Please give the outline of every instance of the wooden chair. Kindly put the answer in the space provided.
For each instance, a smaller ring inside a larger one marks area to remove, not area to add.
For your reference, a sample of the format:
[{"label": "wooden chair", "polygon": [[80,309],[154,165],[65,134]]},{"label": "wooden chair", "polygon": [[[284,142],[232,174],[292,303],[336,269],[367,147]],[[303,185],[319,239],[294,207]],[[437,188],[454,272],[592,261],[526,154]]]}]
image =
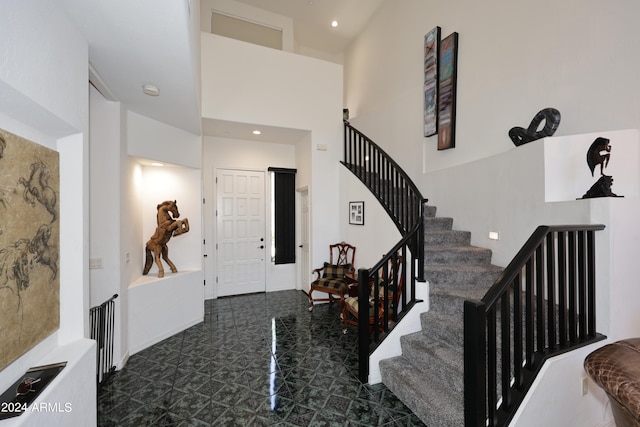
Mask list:
[{"label": "wooden chair", "polygon": [[[309,311],[313,310],[314,301],[326,301],[333,302],[338,297],[342,308],[346,294],[348,294],[350,286],[356,283],[354,262],[355,258],[356,247],[344,242],[329,245],[329,262],[325,262],[323,267],[313,270],[317,277],[311,284],[309,292]],[[312,295],[314,291],[322,292],[328,294],[328,298],[318,298],[314,299]]]},{"label": "wooden chair", "polygon": [[[374,289],[375,281],[370,281],[369,298],[369,320],[370,332],[372,332],[377,321],[379,331],[383,332],[385,318],[391,321],[394,311],[398,311],[398,306],[402,292],[404,273],[404,264],[402,261],[402,256],[399,255],[390,259],[385,273],[384,269],[380,271],[377,282],[378,286],[378,309],[376,313],[374,300],[375,296]],[[346,298],[342,307],[341,317],[343,320],[343,333],[346,334],[350,325],[358,326],[359,305],[358,296]],[[387,308],[385,313],[384,289],[388,286],[387,301]]]}]

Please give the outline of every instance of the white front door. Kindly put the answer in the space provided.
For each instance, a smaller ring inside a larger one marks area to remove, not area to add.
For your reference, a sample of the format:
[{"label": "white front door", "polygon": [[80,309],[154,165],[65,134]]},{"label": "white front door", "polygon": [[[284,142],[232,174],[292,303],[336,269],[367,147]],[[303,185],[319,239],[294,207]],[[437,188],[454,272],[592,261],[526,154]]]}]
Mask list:
[{"label": "white front door", "polygon": [[222,169],[216,171],[217,194],[216,227],[217,267],[217,296],[225,296],[266,291],[265,278],[267,248],[265,242],[265,203],[264,172]]}]

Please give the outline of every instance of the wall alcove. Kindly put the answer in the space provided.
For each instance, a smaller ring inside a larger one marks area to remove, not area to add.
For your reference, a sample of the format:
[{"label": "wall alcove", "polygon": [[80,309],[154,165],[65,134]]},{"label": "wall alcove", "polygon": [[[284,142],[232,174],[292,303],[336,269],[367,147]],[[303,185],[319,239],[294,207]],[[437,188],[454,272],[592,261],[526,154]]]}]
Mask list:
[{"label": "wall alcove", "polygon": [[[134,274],[128,288],[129,297],[128,306],[128,331],[129,353],[134,354],[203,320],[204,316],[204,296],[201,243],[202,234],[201,215],[201,173],[199,169],[172,164],[166,162],[135,159],[138,164],[139,175],[136,181],[140,216],[136,229],[141,230],[136,250],[141,251],[130,259],[138,264],[131,267],[139,273]],[[170,258],[178,269],[178,273],[172,273],[167,264],[163,264],[165,273],[163,278],[157,278],[158,270],[155,262],[147,275],[142,275],[145,253],[145,244],[153,234],[157,225],[157,205],[166,200],[176,200],[180,214],[179,219],[189,218],[189,232],[181,235],[172,237],[168,244]]]}]

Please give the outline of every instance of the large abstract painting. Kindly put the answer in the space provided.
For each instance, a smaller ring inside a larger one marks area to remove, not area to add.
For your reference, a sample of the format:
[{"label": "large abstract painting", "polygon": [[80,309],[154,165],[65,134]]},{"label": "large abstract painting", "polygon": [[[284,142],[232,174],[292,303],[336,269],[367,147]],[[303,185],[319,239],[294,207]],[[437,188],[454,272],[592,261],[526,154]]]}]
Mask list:
[{"label": "large abstract painting", "polygon": [[436,27],[425,35],[424,46],[424,136],[428,137],[437,134],[438,112],[437,110],[438,106],[438,65],[441,27]]},{"label": "large abstract painting", "polygon": [[57,152],[0,129],[0,370],[9,364],[59,328],[59,157]]},{"label": "large abstract painting", "polygon": [[441,41],[440,50],[438,100],[438,150],[450,149],[455,147],[456,114],[457,68],[458,33],[454,32]]}]

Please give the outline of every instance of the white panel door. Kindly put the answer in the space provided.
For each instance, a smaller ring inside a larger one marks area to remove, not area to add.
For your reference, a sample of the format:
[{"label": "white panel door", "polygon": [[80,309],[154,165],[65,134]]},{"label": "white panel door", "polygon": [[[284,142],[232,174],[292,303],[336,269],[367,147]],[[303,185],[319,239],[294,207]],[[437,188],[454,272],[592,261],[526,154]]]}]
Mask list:
[{"label": "white panel door", "polygon": [[266,291],[265,277],[266,265],[265,227],[264,172],[218,169],[216,174],[217,194],[216,226],[217,268],[217,296],[223,296]]}]

